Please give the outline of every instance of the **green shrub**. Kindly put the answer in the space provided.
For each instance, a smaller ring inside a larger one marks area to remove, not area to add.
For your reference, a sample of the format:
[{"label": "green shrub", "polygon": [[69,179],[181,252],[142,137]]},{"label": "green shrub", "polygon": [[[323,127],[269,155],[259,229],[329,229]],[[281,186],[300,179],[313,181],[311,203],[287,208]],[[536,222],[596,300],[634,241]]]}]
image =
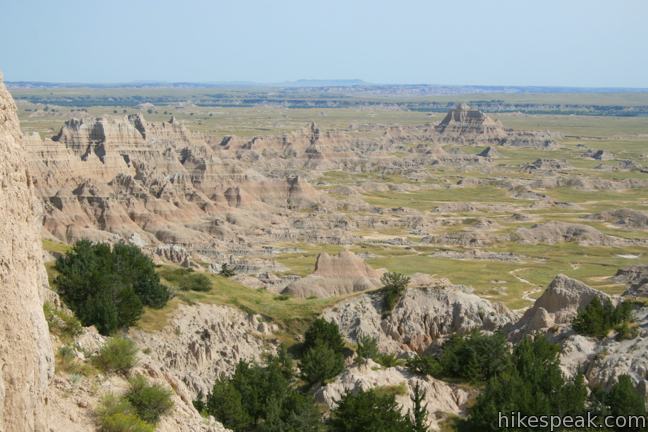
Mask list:
[{"label": "green shrub", "polygon": [[616,339],[620,341],[621,340],[627,340],[636,338],[639,334],[639,330],[636,325],[632,325],[627,321],[625,321],[615,327],[615,329],[617,332]]},{"label": "green shrub", "polygon": [[615,383],[605,397],[605,401],[609,408],[610,413],[615,416],[646,415],[645,400],[641,393],[636,389],[629,375],[620,375],[616,384]]},{"label": "green shrub", "polygon": [[293,374],[292,361],[287,357],[287,353],[282,348],[278,356],[267,358],[265,367],[245,362],[239,362],[232,378],[222,378],[216,382],[206,401],[206,411],[235,432],[268,432],[272,431],[291,432],[322,432],[321,415],[311,395],[299,393]]},{"label": "green shrub", "polygon": [[400,273],[388,272],[382,276],[381,281],[383,285],[382,289],[383,295],[383,308],[385,313],[390,313],[401,298],[406,289],[408,284],[409,284],[410,278]]},{"label": "green shrub", "polygon": [[252,420],[247,412],[242,399],[241,394],[231,380],[220,380],[215,383],[209,396],[207,402],[204,406],[208,413],[212,415],[228,428],[238,431],[246,428],[250,425]]},{"label": "green shrub", "polygon": [[443,369],[440,363],[434,356],[428,355],[421,355],[417,354],[417,355],[408,359],[406,363],[407,366],[410,371],[418,375],[425,376],[441,377]]},{"label": "green shrub", "polygon": [[130,327],[141,316],[144,305],[158,308],[164,306],[170,297],[170,291],[161,284],[152,261],[135,246],[122,244],[115,245],[113,249],[107,244],[94,244],[88,241],[79,241],[65,255],[58,258],[55,267],[59,274],[55,280],[61,298],[85,326],[95,325],[101,334],[107,335],[118,329]]},{"label": "green shrub", "polygon": [[507,367],[510,357],[510,351],[505,337],[501,334],[487,335],[482,334],[477,330],[465,336],[454,335],[443,345],[442,352],[438,358],[441,368],[441,376],[461,379],[474,383],[483,382],[496,375]]},{"label": "green shrub", "polygon": [[344,357],[341,353],[334,350],[320,341],[306,352],[301,361],[301,366],[302,378],[310,385],[321,383],[338,375],[344,368]]},{"label": "green shrub", "polygon": [[112,337],[106,342],[97,355],[94,360],[95,364],[101,369],[106,372],[115,372],[124,373],[131,369],[135,365],[138,348],[135,343],[129,339],[121,337]]},{"label": "green shrub", "polygon": [[399,359],[396,355],[387,353],[379,353],[374,359],[377,363],[386,368],[394,367],[403,365],[405,362],[401,359]]},{"label": "green shrub", "polygon": [[210,279],[205,274],[199,273],[189,273],[181,279],[178,285],[179,289],[185,291],[192,290],[190,291],[206,292],[211,290],[212,284]]},{"label": "green shrub", "polygon": [[107,395],[101,401],[96,413],[97,421],[100,432],[154,432],[156,427],[139,418],[136,412],[127,400],[111,395]]},{"label": "green shrub", "polygon": [[305,353],[319,343],[321,343],[327,346],[337,353],[343,353],[344,349],[344,342],[339,330],[339,327],[335,323],[326,321],[323,318],[319,318],[314,320],[307,330],[304,337],[304,341],[302,345],[302,352]]},{"label": "green shrub", "polygon": [[161,416],[171,409],[173,405],[171,398],[171,392],[160,385],[148,383],[145,377],[138,375],[130,380],[130,386],[128,391],[125,396],[142,420],[154,424],[158,422]]},{"label": "green shrub", "polygon": [[583,415],[586,406],[587,392],[582,374],[576,375],[572,380],[565,380],[560,368],[558,357],[560,349],[559,345],[551,343],[541,336],[534,338],[526,338],[515,347],[511,359],[502,370],[488,380],[485,387],[469,411],[466,430],[483,432],[503,430],[497,427],[499,413],[516,411],[523,415],[536,415],[540,413],[556,413],[563,416]]},{"label": "green shrub", "polygon": [[412,425],[408,417],[402,414],[393,394],[382,394],[373,390],[345,394],[331,414],[330,427],[331,432],[365,432],[369,431],[392,432],[408,432],[412,430]]},{"label": "green shrub", "polygon": [[379,354],[379,352],[376,338],[371,337],[367,336],[359,336],[358,341],[356,352],[359,362],[365,362],[369,359],[375,359]]},{"label": "green shrub", "polygon": [[[633,304],[628,302],[621,302],[615,308],[610,301],[601,301],[598,297],[594,297],[588,305],[579,312],[572,322],[572,326],[575,331],[580,334],[600,338],[605,338],[613,328],[618,327],[631,320]],[[630,336],[627,333],[623,336]]]}]

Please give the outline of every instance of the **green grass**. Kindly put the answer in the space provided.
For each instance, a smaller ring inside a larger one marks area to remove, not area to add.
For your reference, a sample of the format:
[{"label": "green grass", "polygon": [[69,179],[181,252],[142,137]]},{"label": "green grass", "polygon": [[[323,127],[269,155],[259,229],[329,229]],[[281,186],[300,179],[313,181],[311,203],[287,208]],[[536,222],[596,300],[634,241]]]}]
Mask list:
[{"label": "green grass", "polygon": [[[293,298],[283,299],[268,291],[249,288],[231,279],[205,273],[211,279],[213,287],[210,292],[197,292],[189,291],[176,293],[176,297],[163,308],[158,310],[147,307],[144,314],[136,326],[147,331],[155,331],[160,330],[165,326],[173,312],[182,304],[192,304],[196,303],[230,305],[251,313],[258,314],[276,323],[290,335],[296,334],[305,329],[310,321],[317,317],[323,309],[335,303],[338,299],[305,299]],[[178,268],[173,266],[160,266],[159,272],[165,282],[175,287],[174,283],[166,279],[165,275],[174,274]]]},{"label": "green grass", "polygon": [[63,254],[70,250],[72,247],[64,243],[52,240],[46,239],[42,239],[42,246],[45,251]]},{"label": "green grass", "polygon": [[506,203],[517,202],[523,205],[524,201],[516,200],[509,196],[505,190],[491,186],[483,186],[481,187],[473,187],[442,189],[423,190],[412,192],[375,192],[364,195],[365,199],[369,204],[380,207],[391,208],[404,207],[422,210],[430,210],[440,203],[449,202],[476,202],[495,203],[502,202]]}]

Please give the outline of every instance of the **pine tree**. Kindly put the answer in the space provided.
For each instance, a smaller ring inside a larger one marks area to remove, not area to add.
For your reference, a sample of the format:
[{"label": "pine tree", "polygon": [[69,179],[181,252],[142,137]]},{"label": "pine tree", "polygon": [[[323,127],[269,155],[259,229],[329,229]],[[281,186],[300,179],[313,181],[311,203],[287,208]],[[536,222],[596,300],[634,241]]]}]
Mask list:
[{"label": "pine tree", "polygon": [[428,432],[427,420],[428,421],[427,403],[423,404],[426,397],[426,391],[420,387],[420,381],[417,381],[413,390],[413,394],[409,397],[414,405],[413,410],[410,415],[412,418],[413,423],[412,428],[412,432]]}]

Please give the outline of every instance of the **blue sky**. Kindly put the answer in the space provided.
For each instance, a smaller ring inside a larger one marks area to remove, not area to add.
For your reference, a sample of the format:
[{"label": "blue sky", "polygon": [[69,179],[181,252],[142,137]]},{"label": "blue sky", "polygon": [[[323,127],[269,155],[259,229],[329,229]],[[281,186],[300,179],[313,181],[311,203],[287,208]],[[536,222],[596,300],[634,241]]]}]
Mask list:
[{"label": "blue sky", "polygon": [[71,82],[122,82],[140,80],[185,81],[243,81],[276,82],[300,79],[359,79],[379,83],[406,83],[648,87],[648,0],[464,0],[460,1],[412,0],[276,0],[272,1],[166,0],[5,0],[0,8],[0,66],[6,79]]}]

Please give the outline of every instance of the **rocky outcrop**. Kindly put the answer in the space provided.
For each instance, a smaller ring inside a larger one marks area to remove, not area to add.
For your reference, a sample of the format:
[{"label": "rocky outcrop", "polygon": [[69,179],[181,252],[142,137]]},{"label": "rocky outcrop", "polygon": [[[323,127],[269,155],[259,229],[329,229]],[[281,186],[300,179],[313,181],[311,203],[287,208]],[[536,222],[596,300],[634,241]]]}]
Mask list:
[{"label": "rocky outcrop", "polygon": [[611,210],[602,212],[593,216],[593,218],[605,221],[617,225],[633,229],[648,229],[648,215],[647,213],[631,209],[622,209]]},{"label": "rocky outcrop", "polygon": [[379,288],[381,284],[380,279],[382,272],[371,268],[362,258],[349,251],[342,251],[338,256],[332,256],[325,252],[318,255],[313,273],[288,285],[283,292],[290,295],[306,298],[311,296],[320,297],[328,297]]},{"label": "rocky outcrop", "polygon": [[45,411],[47,386],[53,371],[53,359],[47,326],[43,312],[43,291],[47,283],[42,258],[40,234],[41,207],[34,190],[32,174],[26,169],[26,154],[13,100],[5,88],[0,75],[0,224],[0,430],[6,432],[37,431],[48,431],[47,418]]},{"label": "rocky outcrop", "polygon": [[179,306],[168,323],[161,331],[150,332],[134,329],[130,330],[130,335],[139,345],[148,349],[150,357],[159,363],[161,372],[174,377],[183,382],[194,399],[201,391],[204,396],[209,393],[216,379],[222,374],[230,375],[240,360],[261,361],[263,354],[275,351],[275,345],[271,342],[274,325],[266,322],[258,316],[253,316],[233,307],[216,305],[198,304]]},{"label": "rocky outcrop", "polygon": [[413,410],[413,404],[410,398],[417,383],[427,394],[422,405],[427,406],[429,427],[433,430],[440,430],[439,422],[451,415],[457,416],[465,414],[466,407],[471,395],[468,391],[440,380],[429,377],[424,378],[415,376],[402,367],[382,368],[370,359],[366,364],[354,366],[347,369],[340,375],[317,391],[316,398],[330,408],[334,408],[343,395],[348,392],[361,391],[387,387],[401,389],[401,393],[397,394],[396,399],[401,408],[401,413],[406,414]]},{"label": "rocky outcrop", "polygon": [[472,109],[467,104],[461,103],[449,111],[445,117],[435,129],[442,135],[447,135],[457,137],[475,137],[491,139],[500,139],[506,136],[506,132],[500,122],[487,116],[479,110]]},{"label": "rocky outcrop", "polygon": [[639,265],[637,266],[632,266],[621,269],[618,270],[614,277],[614,281],[618,283],[623,283],[627,285],[627,289],[624,294],[625,295],[648,297],[648,265]]},{"label": "rocky outcrop", "polygon": [[613,156],[610,152],[603,150],[595,150],[591,149],[587,151],[581,156],[588,158],[601,161],[614,159],[614,154]]},{"label": "rocky outcrop", "polygon": [[522,335],[540,331],[545,331],[554,327],[568,326],[579,311],[586,306],[596,297],[603,301],[612,301],[610,296],[583,283],[559,273],[552,281],[543,293],[525,313],[519,321],[514,325],[510,334],[512,339],[518,339]]},{"label": "rocky outcrop", "polygon": [[526,164],[522,167],[522,171],[529,173],[540,171],[544,171],[549,172],[566,170],[571,168],[564,159],[563,161],[551,159],[537,159],[530,163]]},{"label": "rocky outcrop", "polygon": [[[169,413],[162,416],[155,430],[162,432],[225,432],[229,431],[211,417],[205,419],[193,407],[192,401],[195,396],[177,376],[170,372],[155,358],[149,354],[146,345],[140,344],[135,367],[126,374],[69,374],[64,371],[58,372],[53,380],[48,393],[49,403],[46,414],[50,422],[50,431],[85,432],[97,430],[95,413],[103,397],[109,394],[120,395],[128,390],[128,378],[138,375],[144,375],[149,381],[170,389],[173,406]],[[91,357],[99,351],[107,339],[97,333],[93,327],[83,328],[83,332],[68,349],[72,350],[74,361],[78,364],[87,363]]]},{"label": "rocky outcrop", "polygon": [[467,291],[462,287],[449,284],[446,280],[437,280],[436,284],[428,280],[425,287],[407,289],[399,302],[389,314],[383,314],[383,298],[381,293],[365,294],[339,303],[323,313],[323,318],[337,323],[343,335],[355,343],[362,335],[376,338],[381,350],[393,353],[405,351],[424,351],[432,345],[440,343],[448,336],[455,333],[465,333],[474,329],[493,331],[513,322],[518,316],[500,304],[491,302]]},{"label": "rocky outcrop", "polygon": [[551,221],[543,224],[537,224],[529,228],[518,228],[511,236],[512,240],[528,244],[555,244],[565,242],[573,242],[583,245],[605,245],[610,246],[615,245],[619,246],[631,243],[630,241],[617,237],[610,236],[602,233],[595,228],[584,224],[578,224],[555,221]]}]

